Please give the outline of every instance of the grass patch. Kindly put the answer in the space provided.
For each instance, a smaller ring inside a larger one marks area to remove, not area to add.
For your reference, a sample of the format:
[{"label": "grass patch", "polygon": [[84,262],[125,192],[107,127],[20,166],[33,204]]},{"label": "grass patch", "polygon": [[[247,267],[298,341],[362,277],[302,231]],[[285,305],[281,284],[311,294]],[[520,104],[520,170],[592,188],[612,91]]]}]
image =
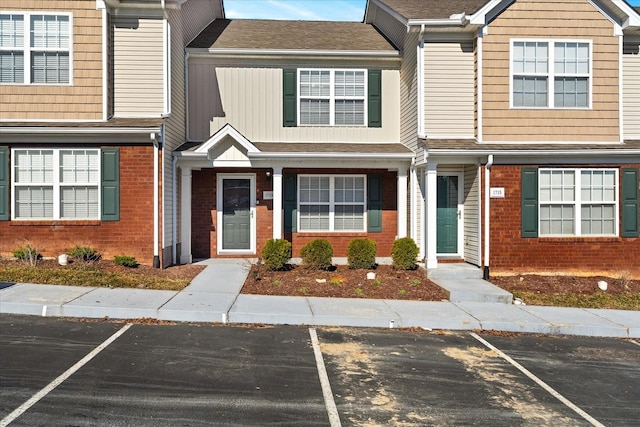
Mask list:
[{"label": "grass patch", "polygon": [[522,291],[513,291],[513,295],[523,300],[527,305],[536,305],[566,307],[592,308],[603,309],[640,310],[640,294],[634,293],[611,294],[604,292],[587,295],[582,294],[568,293],[539,294],[534,292]]},{"label": "grass patch", "polygon": [[164,290],[181,290],[189,284],[190,279],[176,278],[170,278],[137,274],[129,272],[103,271],[89,264],[75,265],[62,269],[50,269],[16,263],[0,270],[0,281],[12,282],[46,284],[76,286],[82,286],[116,288],[134,288]]}]

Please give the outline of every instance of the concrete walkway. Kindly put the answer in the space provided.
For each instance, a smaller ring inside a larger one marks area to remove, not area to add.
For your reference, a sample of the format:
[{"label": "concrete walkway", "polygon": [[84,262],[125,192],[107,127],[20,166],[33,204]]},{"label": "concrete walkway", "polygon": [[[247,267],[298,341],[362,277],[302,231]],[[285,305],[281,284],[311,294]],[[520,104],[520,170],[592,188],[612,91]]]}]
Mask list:
[{"label": "concrete walkway", "polygon": [[116,289],[28,284],[0,284],[0,313],[8,313],[59,317],[118,318],[125,319],[150,318],[162,320],[188,322],[248,323],[400,328],[415,327],[427,329],[466,330],[494,330],[512,332],[634,338],[640,338],[640,311],[548,307],[511,304],[511,294],[481,279],[481,270],[467,264],[445,264],[436,270],[429,271],[429,278],[450,292],[450,301],[435,302],[244,295],[239,293],[250,267],[249,260],[210,259],[202,262],[207,267],[183,291],[162,291],[131,289]]}]

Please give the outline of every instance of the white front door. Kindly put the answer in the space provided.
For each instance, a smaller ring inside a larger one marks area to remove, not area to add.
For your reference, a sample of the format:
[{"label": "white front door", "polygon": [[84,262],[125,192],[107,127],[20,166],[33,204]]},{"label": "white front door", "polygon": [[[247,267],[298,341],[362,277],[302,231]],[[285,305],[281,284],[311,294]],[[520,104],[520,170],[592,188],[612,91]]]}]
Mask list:
[{"label": "white front door", "polygon": [[464,208],[463,202],[464,192],[464,188],[463,173],[438,172],[437,181],[437,205],[436,209],[437,235],[436,251],[438,256],[454,256],[463,257],[463,246],[464,220],[463,216]]}]

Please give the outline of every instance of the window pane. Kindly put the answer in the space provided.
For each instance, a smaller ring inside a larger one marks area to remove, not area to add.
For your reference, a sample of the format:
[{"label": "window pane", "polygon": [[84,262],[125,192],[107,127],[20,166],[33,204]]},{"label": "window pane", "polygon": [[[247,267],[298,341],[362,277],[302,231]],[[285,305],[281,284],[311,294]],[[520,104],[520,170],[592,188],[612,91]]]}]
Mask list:
[{"label": "window pane", "polygon": [[53,150],[16,150],[14,162],[14,182],[22,184],[37,183],[41,184],[44,183],[49,184],[53,183]]},{"label": "window pane", "polygon": [[574,207],[570,205],[548,205],[540,207],[540,235],[574,235]]},{"label": "window pane", "polygon": [[360,231],[364,230],[364,207],[361,205],[339,205],[335,207],[335,230],[353,230]]},{"label": "window pane", "polygon": [[69,57],[68,53],[62,52],[32,52],[32,83],[48,83],[52,84],[69,83]]},{"label": "window pane", "polygon": [[300,231],[329,230],[329,205],[300,205]]},{"label": "window pane", "polygon": [[31,47],[38,48],[69,49],[69,38],[70,34],[69,27],[69,16],[42,15],[33,15],[31,18]]},{"label": "window pane", "polygon": [[615,221],[614,214],[615,210],[613,206],[607,205],[583,205],[581,211],[582,218],[581,225],[581,234],[586,235],[611,235],[615,233]]},{"label": "window pane", "polygon": [[93,150],[62,150],[60,153],[60,181],[63,183],[99,183],[99,156],[97,151]]},{"label": "window pane", "polygon": [[0,83],[24,83],[24,56],[22,52],[0,52]]},{"label": "window pane", "polygon": [[63,219],[78,218],[90,219],[99,217],[98,210],[98,196],[99,192],[97,187],[61,187],[61,212],[60,214]]},{"label": "window pane", "polygon": [[302,70],[300,73],[300,96],[322,96],[326,97],[330,96],[330,71],[310,70]]},{"label": "window pane", "polygon": [[365,93],[364,88],[364,71],[336,71],[334,77],[335,97],[364,97]]},{"label": "window pane", "polygon": [[53,219],[53,188],[42,186],[21,187],[15,186],[15,214],[16,218],[24,219],[28,218],[39,219]]},{"label": "window pane", "polygon": [[330,124],[330,107],[329,100],[313,100],[309,99],[300,101],[300,120],[301,124],[318,125],[325,125]]},{"label": "window pane", "polygon": [[562,78],[556,77],[554,85],[554,94],[555,98],[554,102],[556,107],[588,107],[588,82],[587,78],[577,77],[566,77]]},{"label": "window pane", "polygon": [[364,100],[337,100],[335,104],[335,125],[364,125]]},{"label": "window pane", "polygon": [[515,107],[546,107],[548,103],[547,98],[547,77],[536,77],[514,76],[513,81],[513,103]]},{"label": "window pane", "polygon": [[0,47],[5,48],[24,48],[24,16],[20,15],[6,14],[0,14]]}]

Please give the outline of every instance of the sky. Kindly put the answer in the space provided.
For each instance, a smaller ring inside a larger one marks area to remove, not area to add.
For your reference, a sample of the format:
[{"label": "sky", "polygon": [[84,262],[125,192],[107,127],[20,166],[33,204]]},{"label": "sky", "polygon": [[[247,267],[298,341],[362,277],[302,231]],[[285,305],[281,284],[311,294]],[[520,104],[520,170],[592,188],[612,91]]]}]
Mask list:
[{"label": "sky", "polygon": [[[318,20],[341,21],[354,21],[359,22],[363,20],[366,0],[224,0],[225,13],[227,18],[232,19],[269,19],[292,20]],[[633,0],[628,3],[640,7],[640,0]]]}]

